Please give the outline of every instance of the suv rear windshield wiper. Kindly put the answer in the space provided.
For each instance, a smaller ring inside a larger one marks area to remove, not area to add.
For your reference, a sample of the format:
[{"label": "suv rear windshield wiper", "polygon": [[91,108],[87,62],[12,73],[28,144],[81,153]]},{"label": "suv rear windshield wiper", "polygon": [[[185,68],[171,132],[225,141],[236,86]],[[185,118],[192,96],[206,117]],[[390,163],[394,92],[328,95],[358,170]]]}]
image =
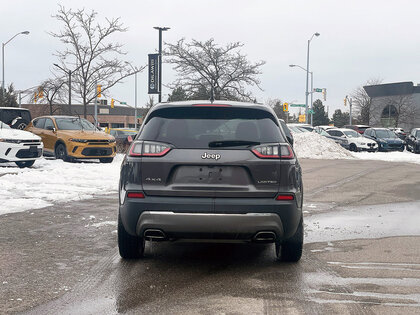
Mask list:
[{"label": "suv rear windshield wiper", "polygon": [[243,146],[248,145],[246,146],[257,145],[261,143],[259,142],[253,141],[233,140],[223,140],[221,141],[212,141],[208,143],[208,146],[211,147],[228,147],[239,146]]}]

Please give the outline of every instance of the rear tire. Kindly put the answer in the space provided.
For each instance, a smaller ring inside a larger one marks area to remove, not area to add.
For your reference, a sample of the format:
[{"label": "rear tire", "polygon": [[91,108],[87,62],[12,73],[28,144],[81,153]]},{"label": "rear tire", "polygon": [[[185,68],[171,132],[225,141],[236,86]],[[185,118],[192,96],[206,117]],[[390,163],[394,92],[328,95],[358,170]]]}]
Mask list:
[{"label": "rear tire", "polygon": [[15,162],[18,167],[20,168],[31,167],[35,162],[35,160],[31,160],[33,161],[21,161]]},{"label": "rear tire", "polygon": [[113,159],[112,157],[110,158],[102,158],[98,159],[100,160],[100,163],[112,163]]},{"label": "rear tire", "polygon": [[286,262],[297,262],[301,259],[303,248],[304,229],[303,224],[303,219],[301,219],[299,225],[295,234],[290,238],[282,242],[277,242],[275,243],[277,259]]},{"label": "rear tire", "polygon": [[125,229],[121,219],[120,214],[118,216],[118,243],[120,256],[125,259],[135,259],[140,258],[144,255],[144,250],[145,242],[143,238],[130,235]]}]

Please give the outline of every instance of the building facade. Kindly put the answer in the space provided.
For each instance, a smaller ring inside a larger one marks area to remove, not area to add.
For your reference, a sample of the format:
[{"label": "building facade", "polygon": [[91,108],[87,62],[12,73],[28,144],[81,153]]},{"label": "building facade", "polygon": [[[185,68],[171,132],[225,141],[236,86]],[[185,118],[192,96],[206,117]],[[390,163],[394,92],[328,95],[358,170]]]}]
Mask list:
[{"label": "building facade", "polygon": [[[116,128],[134,128],[135,124],[135,109],[129,106],[115,105],[113,109],[108,105],[97,105],[98,114],[97,115],[98,123],[101,127]],[[33,118],[46,115],[70,115],[83,117],[84,109],[83,105],[77,104],[72,104],[70,110],[68,104],[54,104],[52,107],[47,104],[22,104],[22,107],[29,109]],[[94,111],[95,107],[92,103],[87,106],[87,119],[94,124],[95,120]],[[145,112],[144,108],[137,108],[138,126],[140,126],[143,120]]]},{"label": "building facade", "polygon": [[372,101],[370,109],[370,125],[376,127],[400,127],[409,132],[411,129],[420,127],[420,85],[414,85],[413,82],[399,82],[395,83],[364,86],[366,92]]}]

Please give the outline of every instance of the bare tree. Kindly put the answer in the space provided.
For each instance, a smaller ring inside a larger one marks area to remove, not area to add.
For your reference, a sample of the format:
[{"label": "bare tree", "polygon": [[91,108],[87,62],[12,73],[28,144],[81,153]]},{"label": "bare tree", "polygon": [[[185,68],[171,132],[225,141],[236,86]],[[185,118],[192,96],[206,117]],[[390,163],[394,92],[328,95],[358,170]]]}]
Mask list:
[{"label": "bare tree", "polygon": [[[32,94],[31,99],[32,103],[36,101],[42,104],[49,104],[49,114],[52,115],[59,109],[59,104],[64,102],[65,91],[63,86],[67,82],[62,78],[50,78],[43,81],[38,88]],[[42,98],[38,99],[38,96],[34,95],[37,94],[42,90]]]},{"label": "bare tree", "polygon": [[383,103],[385,104],[381,117],[386,117],[388,111],[388,119],[392,120],[394,124],[393,128],[394,127],[398,127],[401,123],[409,123],[413,118],[415,114],[415,105],[412,98],[412,94],[408,94],[404,95],[398,95],[386,98]]},{"label": "bare tree", "polygon": [[[60,61],[62,68],[71,70],[78,69],[73,74],[73,78],[72,90],[79,95],[84,106],[84,116],[86,119],[87,113],[87,105],[97,97],[97,92],[96,88],[97,84],[102,85],[102,93],[104,93],[123,79],[137,71],[142,71],[146,66],[133,70],[130,64],[117,58],[126,54],[122,49],[123,45],[114,40],[111,42],[111,36],[127,31],[121,22],[119,18],[111,19],[107,19],[104,26],[96,22],[98,12],[92,11],[88,14],[85,9],[73,10],[66,10],[63,6],[59,6],[58,12],[54,17],[63,24],[63,29],[57,33],[50,33],[53,37],[57,38],[66,45],[66,49],[62,51],[57,51],[56,54]],[[74,64],[69,64],[71,59]]]},{"label": "bare tree", "polygon": [[266,63],[261,61],[252,64],[240,50],[243,44],[239,42],[230,43],[223,47],[215,43],[212,38],[204,42],[193,40],[189,43],[185,42],[185,39],[181,39],[177,43],[173,44],[166,43],[167,47],[165,55],[169,57],[167,62],[174,64],[174,68],[178,73],[178,78],[173,86],[182,86],[186,91],[189,97],[193,99],[198,94],[202,95],[204,90],[209,98],[212,89],[216,99],[253,100],[251,93],[245,90],[245,85],[256,86],[261,89],[258,75],[261,74],[260,67]]},{"label": "bare tree", "polygon": [[371,118],[371,110],[372,100],[366,92],[363,86],[380,84],[382,81],[382,79],[371,79],[367,81],[364,85],[358,87],[351,93],[351,97],[353,101],[355,112],[358,116],[358,121],[363,124],[369,125]]}]

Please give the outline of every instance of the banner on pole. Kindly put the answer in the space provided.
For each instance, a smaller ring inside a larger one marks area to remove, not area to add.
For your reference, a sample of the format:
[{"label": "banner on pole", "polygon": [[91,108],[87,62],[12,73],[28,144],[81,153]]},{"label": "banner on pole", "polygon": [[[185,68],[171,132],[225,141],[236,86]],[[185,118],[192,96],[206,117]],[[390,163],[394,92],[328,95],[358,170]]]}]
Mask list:
[{"label": "banner on pole", "polygon": [[158,70],[159,64],[159,54],[149,54],[148,57],[148,94],[159,94],[158,86],[159,78],[158,79],[159,72],[159,68]]}]

